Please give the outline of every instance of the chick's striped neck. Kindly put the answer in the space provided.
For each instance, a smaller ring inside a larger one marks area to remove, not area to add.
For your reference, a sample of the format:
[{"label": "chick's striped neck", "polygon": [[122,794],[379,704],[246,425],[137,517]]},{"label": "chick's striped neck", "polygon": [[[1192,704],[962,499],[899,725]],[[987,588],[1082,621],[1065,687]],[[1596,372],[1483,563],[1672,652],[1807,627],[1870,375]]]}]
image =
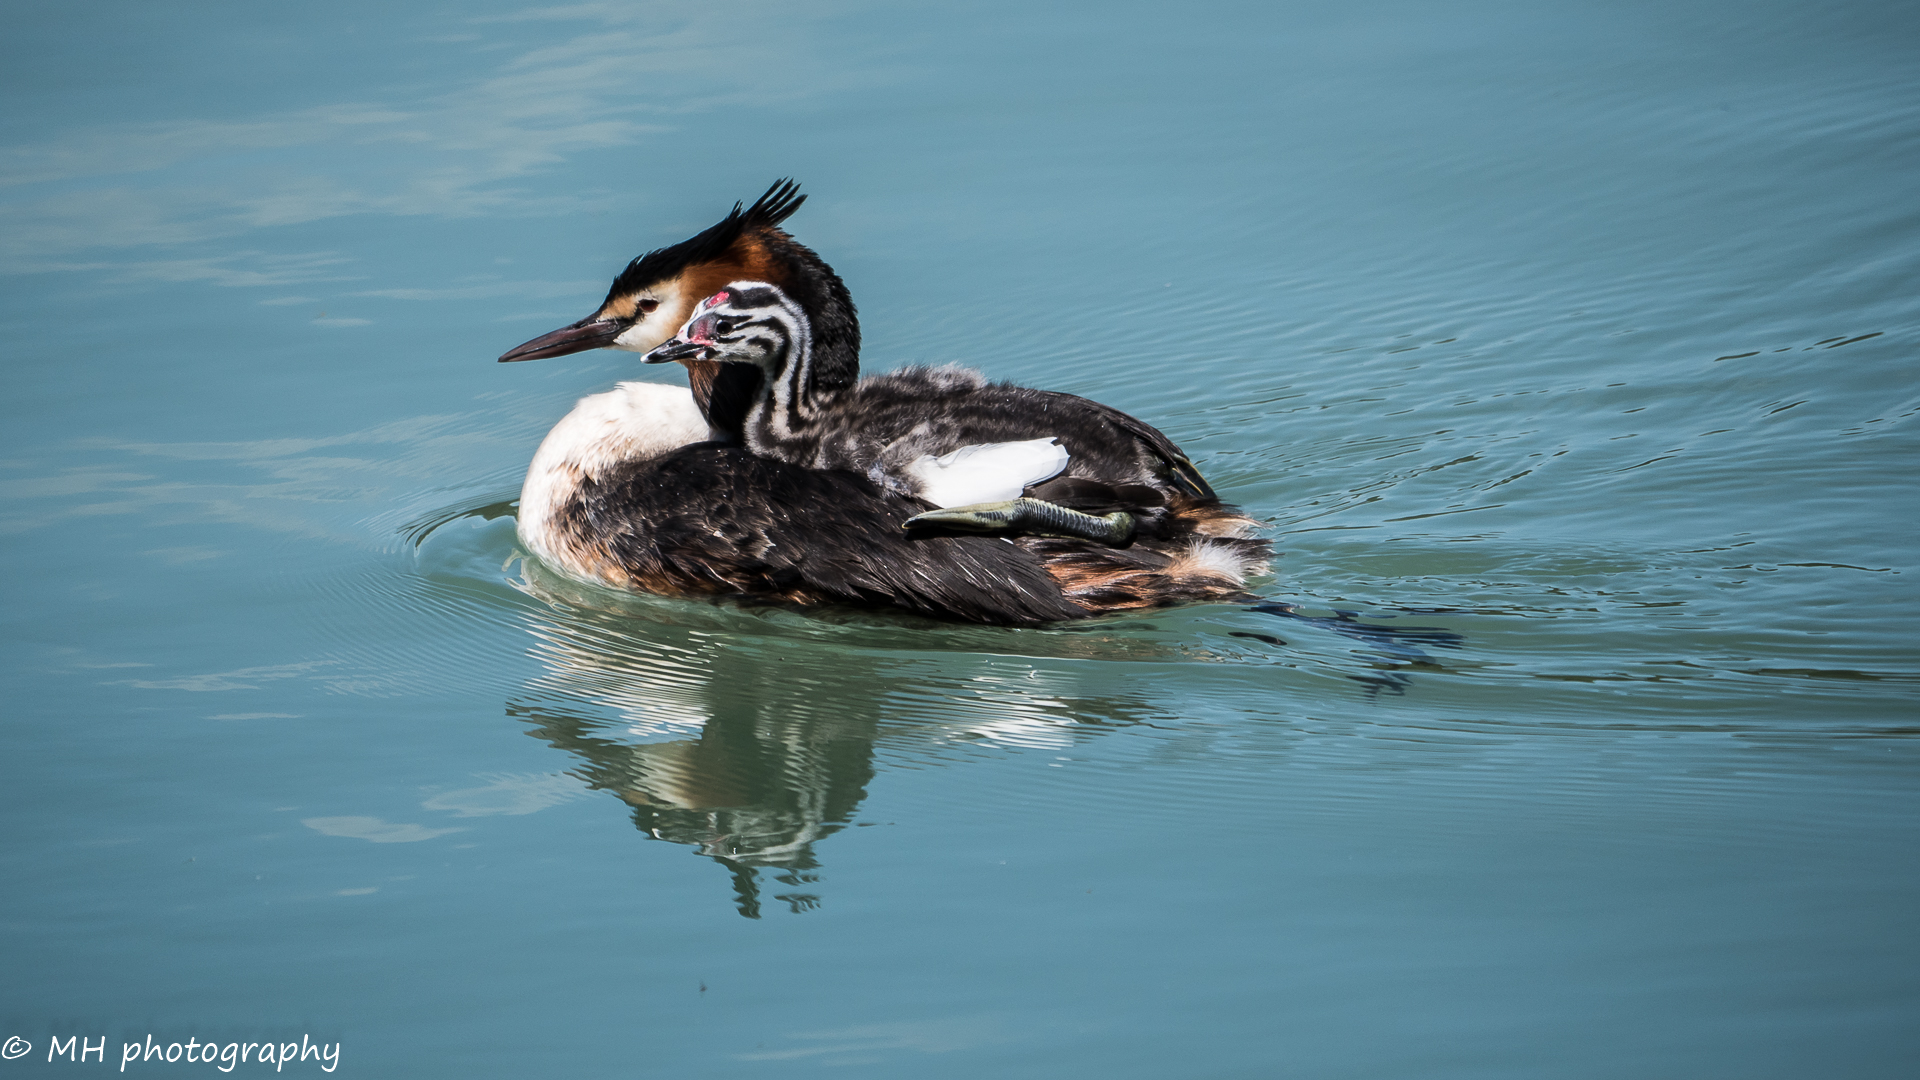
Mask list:
[{"label": "chick's striped neck", "polygon": [[836,394],[815,386],[814,353],[810,323],[792,302],[783,298],[781,303],[765,310],[749,332],[758,339],[765,358],[760,363],[764,373],[759,395],[746,420],[746,438],[751,449],[773,456],[788,457],[788,453],[816,440],[813,430],[820,415]]}]

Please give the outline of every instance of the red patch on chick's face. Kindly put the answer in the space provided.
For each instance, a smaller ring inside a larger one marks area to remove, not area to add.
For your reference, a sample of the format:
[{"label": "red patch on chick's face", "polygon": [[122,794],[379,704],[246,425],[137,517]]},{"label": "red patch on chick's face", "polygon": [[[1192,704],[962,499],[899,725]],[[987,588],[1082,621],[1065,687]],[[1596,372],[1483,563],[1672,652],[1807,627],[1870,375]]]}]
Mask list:
[{"label": "red patch on chick's face", "polygon": [[711,314],[712,310],[728,301],[730,293],[723,290],[702,301],[696,310],[695,316],[688,324],[682,336],[691,344],[712,344],[712,333],[716,320]]}]

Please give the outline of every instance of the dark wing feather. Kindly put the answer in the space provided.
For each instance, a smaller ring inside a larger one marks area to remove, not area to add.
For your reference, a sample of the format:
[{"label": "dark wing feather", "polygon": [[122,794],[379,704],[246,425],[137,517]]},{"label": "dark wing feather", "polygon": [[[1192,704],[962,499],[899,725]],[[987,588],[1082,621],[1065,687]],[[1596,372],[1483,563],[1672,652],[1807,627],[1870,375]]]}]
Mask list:
[{"label": "dark wing feather", "polygon": [[654,461],[628,467],[589,486],[582,509],[635,581],[671,584],[681,591],[769,597],[807,602],[835,601],[900,608],[926,615],[1000,625],[1034,625],[1086,616],[1030,553],[990,537],[955,537],[909,540],[901,524],[928,504],[882,492],[864,478],[850,473],[805,469],[718,444],[696,444]]},{"label": "dark wing feather", "polygon": [[990,384],[968,371],[912,367],[862,380],[840,406],[851,435],[847,451],[830,453],[825,463],[864,470],[879,448],[914,432],[927,452],[942,453],[968,444],[1056,436],[1076,460],[1075,474],[1119,485],[1147,480],[1167,485],[1175,494],[1217,502],[1217,495],[1182,450],[1159,430],[1117,409],[1075,395],[1022,387],[1006,383]]},{"label": "dark wing feather", "polygon": [[1040,395],[1060,402],[1065,412],[1077,407],[1100,417],[1108,423],[1124,431],[1146,446],[1169,467],[1170,477],[1179,491],[1194,498],[1217,499],[1217,495],[1184,452],[1159,430],[1119,410],[1092,400],[1069,394],[1050,391],[1035,391]]}]

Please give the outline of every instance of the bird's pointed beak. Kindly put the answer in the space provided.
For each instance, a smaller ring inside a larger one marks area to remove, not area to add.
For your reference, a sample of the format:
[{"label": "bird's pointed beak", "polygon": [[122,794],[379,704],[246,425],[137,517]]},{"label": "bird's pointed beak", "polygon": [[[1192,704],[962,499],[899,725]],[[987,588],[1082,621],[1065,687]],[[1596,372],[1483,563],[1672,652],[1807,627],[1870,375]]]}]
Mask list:
[{"label": "bird's pointed beak", "polygon": [[653,364],[671,362],[679,362],[709,359],[713,350],[710,344],[688,341],[677,337],[664,343],[643,356],[643,362]]},{"label": "bird's pointed beak", "polygon": [[718,354],[712,339],[714,319],[710,314],[702,314],[691,320],[673,337],[643,356],[643,361],[647,363],[659,363],[713,359]]},{"label": "bird's pointed beak", "polygon": [[597,319],[589,317],[526,342],[499,356],[499,362],[512,362],[547,358],[611,345],[628,327],[629,323],[618,320]]}]

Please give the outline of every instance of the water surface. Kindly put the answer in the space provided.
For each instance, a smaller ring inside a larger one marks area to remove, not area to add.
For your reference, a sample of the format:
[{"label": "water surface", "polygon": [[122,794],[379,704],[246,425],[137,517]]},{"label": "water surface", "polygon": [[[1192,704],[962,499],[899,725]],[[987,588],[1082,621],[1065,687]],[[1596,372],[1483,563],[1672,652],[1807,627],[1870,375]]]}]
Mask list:
[{"label": "water surface", "polygon": [[[9,368],[0,516],[8,556],[3,1031],[35,1048],[6,1068],[48,1071],[47,1039],[201,1041],[326,1040],[354,1075],[1626,1077],[1900,1077],[1920,1051],[1920,780],[1915,533],[1920,28],[1904,6],[1679,3],[1552,9],[1493,3],[1153,7],[668,5],[424,10],[21,6],[8,34],[0,249]],[[558,579],[516,549],[510,506],[533,446],[574,399],[623,378],[674,379],[611,352],[500,367],[499,351],[590,311],[626,258],[684,237],[789,173],[813,194],[790,227],[842,271],[862,308],[868,368],[945,361],[1110,402],[1166,429],[1285,552],[1259,590],[1300,616],[1210,605],[1025,632],[614,595]]]}]

